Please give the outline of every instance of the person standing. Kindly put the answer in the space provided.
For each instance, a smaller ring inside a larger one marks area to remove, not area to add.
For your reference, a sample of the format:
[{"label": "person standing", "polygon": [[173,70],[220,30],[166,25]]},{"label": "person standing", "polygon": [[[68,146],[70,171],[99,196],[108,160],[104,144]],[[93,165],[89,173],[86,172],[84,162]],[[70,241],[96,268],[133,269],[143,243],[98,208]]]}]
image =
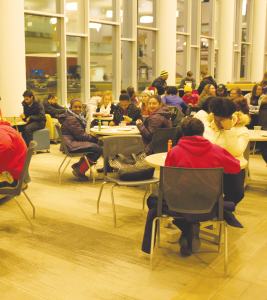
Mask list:
[{"label": "person standing", "polygon": [[45,114],[45,110],[42,102],[38,101],[36,101],[32,91],[28,90],[27,90],[23,93],[24,101],[22,102],[23,110],[23,114],[20,114],[21,119],[28,124],[23,127],[22,133],[22,137],[23,137],[25,141],[27,146],[29,146],[30,141],[32,141],[33,137],[33,132],[45,128],[46,120]]},{"label": "person standing", "polygon": [[184,78],[182,80],[179,86],[177,87],[180,88],[184,88],[187,84],[185,83],[190,82],[191,82],[191,86],[192,90],[194,90],[196,86],[196,81],[193,77],[193,73],[192,71],[188,71],[187,74],[188,75]]},{"label": "person standing", "polygon": [[158,92],[158,95],[163,95],[165,91],[165,86],[166,88],[167,84],[166,80],[168,79],[168,75],[169,75],[167,71],[165,71],[165,70],[161,72],[160,77],[157,78],[153,81],[152,86],[153,87],[157,88]]},{"label": "person standing", "polygon": [[201,95],[202,92],[204,88],[207,84],[213,85],[215,88],[216,90],[217,88],[217,84],[216,82],[212,77],[208,71],[204,70],[205,71],[201,71],[201,73],[202,81],[201,81],[199,86],[197,90],[199,95]]}]

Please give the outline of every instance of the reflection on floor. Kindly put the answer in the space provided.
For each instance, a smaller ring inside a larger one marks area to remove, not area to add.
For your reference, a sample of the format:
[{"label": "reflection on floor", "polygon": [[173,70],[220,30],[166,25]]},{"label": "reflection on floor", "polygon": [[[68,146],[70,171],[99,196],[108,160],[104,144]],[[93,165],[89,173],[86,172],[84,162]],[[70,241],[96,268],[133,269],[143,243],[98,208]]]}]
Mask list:
[{"label": "reflection on floor", "polygon": [[[154,271],[149,270],[149,256],[140,251],[147,210],[142,211],[142,197],[145,191],[143,188],[115,188],[115,199],[117,215],[117,228],[113,228],[112,211],[109,188],[105,187],[100,205],[100,214],[96,214],[96,201],[102,180],[93,185],[92,182],[80,182],[72,175],[70,165],[62,178],[62,185],[58,184],[57,170],[64,157],[59,151],[59,145],[52,145],[50,153],[39,153],[33,157],[30,169],[32,181],[29,186],[28,194],[36,206],[36,217],[33,221],[35,229],[32,235],[29,225],[14,201],[1,200],[0,245],[0,291],[1,299],[65,299],[136,299],[252,299],[267,299],[267,234],[266,167],[260,155],[251,156],[251,174],[252,180],[246,190],[246,196],[237,208],[236,215],[245,228],[241,229],[229,227],[229,277],[223,279],[223,254],[217,254],[215,245],[203,242],[199,252],[189,257],[180,257],[179,245],[166,242],[165,235],[170,229],[162,228],[162,248],[155,250]],[[30,206],[21,195],[18,199],[28,213],[31,213]]]}]

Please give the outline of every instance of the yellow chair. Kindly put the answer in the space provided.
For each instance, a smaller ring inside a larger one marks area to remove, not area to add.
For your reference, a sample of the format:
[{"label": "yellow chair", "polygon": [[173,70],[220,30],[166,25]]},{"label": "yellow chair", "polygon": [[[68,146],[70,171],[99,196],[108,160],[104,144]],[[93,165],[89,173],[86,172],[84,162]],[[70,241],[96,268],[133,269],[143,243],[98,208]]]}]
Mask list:
[{"label": "yellow chair", "polygon": [[50,140],[54,141],[56,143],[60,141],[60,138],[58,133],[56,129],[53,121],[51,117],[51,115],[47,114],[45,114],[46,118],[46,124],[45,128],[49,129],[50,135]]}]

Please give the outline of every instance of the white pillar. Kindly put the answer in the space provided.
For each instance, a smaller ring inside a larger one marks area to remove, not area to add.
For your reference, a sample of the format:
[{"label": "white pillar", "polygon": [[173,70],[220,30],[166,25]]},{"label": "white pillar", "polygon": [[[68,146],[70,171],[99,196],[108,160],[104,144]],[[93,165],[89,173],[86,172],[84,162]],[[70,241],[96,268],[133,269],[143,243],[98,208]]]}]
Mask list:
[{"label": "white pillar", "polygon": [[222,83],[226,84],[232,80],[232,67],[233,57],[234,27],[234,14],[235,8],[234,10],[235,1],[231,0],[220,0],[219,24],[218,45],[218,78],[217,83]]},{"label": "white pillar", "polygon": [[4,117],[12,117],[17,116],[24,111],[23,110],[21,103],[23,99],[22,95],[26,88],[26,79],[25,56],[25,45],[24,22],[24,0],[9,0],[7,1],[0,1],[0,99],[0,107]]},{"label": "white pillar", "polygon": [[252,49],[251,60],[251,82],[257,82],[261,81],[263,76],[262,67],[264,65],[265,35],[266,35],[265,31],[266,27],[265,28],[266,20],[266,0],[255,0],[254,3],[253,13],[252,36],[251,40],[252,44],[251,45]]},{"label": "white pillar", "polygon": [[158,77],[159,76],[161,71],[166,70],[169,74],[167,82],[168,85],[175,85],[176,71],[176,12],[177,0],[172,0],[164,1],[160,0],[159,2],[158,25],[159,23],[158,29],[159,28],[157,45],[158,53],[158,74],[155,76]]}]

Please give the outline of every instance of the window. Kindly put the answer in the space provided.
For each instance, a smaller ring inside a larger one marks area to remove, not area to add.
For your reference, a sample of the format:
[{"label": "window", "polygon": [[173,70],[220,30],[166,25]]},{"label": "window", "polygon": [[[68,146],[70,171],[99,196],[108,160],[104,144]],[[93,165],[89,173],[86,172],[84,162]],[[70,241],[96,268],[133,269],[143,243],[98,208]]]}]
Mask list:
[{"label": "window", "polygon": [[176,31],[181,32],[187,32],[187,0],[177,0],[177,4],[176,19]]},{"label": "window", "polygon": [[146,27],[156,27],[155,18],[155,0],[138,0],[138,25]]},{"label": "window", "polygon": [[183,77],[185,77],[187,71],[186,68],[187,53],[186,48],[187,47],[186,43],[187,37],[183,35],[176,35],[176,84],[180,83]]},{"label": "window", "polygon": [[27,10],[39,11],[43,12],[52,13],[59,13],[59,0],[43,0],[39,1],[33,0],[24,0],[24,9]]},{"label": "window", "polygon": [[84,33],[85,26],[84,25],[84,0],[76,0],[74,3],[73,0],[66,0],[66,31],[70,33]]},{"label": "window", "polygon": [[124,41],[122,41],[121,44],[122,45],[121,54],[122,61],[121,64],[122,68],[121,72],[122,84],[121,82],[122,88],[123,89],[127,89],[127,87],[132,86],[132,42]]},{"label": "window", "polygon": [[108,21],[115,21],[115,0],[107,0],[103,1],[95,0],[90,0],[89,3],[89,10],[90,18],[92,19],[96,19]]}]

